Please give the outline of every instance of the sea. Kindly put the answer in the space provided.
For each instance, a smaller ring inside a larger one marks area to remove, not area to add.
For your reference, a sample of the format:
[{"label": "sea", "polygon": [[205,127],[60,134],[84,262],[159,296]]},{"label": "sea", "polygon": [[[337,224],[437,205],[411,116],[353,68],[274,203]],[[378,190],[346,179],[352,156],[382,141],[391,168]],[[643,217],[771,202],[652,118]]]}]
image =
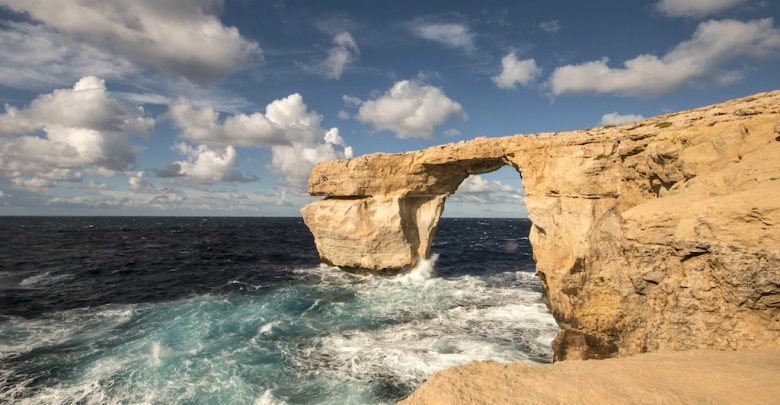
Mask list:
[{"label": "sea", "polygon": [[530,223],[524,219],[484,219],[442,218],[430,257],[407,274],[393,277],[351,274],[320,262],[312,237],[301,218],[63,217],[0,217],[0,402],[26,404],[383,404],[403,399],[437,371],[474,360],[552,362],[551,342],[558,328],[542,298],[528,239]]}]

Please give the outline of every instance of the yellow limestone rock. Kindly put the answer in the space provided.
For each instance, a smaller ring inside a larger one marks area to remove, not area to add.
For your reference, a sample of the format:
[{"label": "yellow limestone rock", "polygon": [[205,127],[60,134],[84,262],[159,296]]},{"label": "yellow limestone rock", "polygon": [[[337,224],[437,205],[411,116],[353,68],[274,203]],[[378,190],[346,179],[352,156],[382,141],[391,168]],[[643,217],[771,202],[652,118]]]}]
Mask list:
[{"label": "yellow limestone rock", "polygon": [[780,349],[764,349],[739,352],[700,351],[649,353],[632,357],[599,361],[569,361],[546,365],[517,362],[508,364],[487,361],[473,362],[436,373],[400,405],[519,404],[775,404],[780,395],[780,386],[777,382],[780,375]]},{"label": "yellow limestone rock", "polygon": [[556,360],[600,358],[664,350],[780,347],[780,90],[687,111],[655,117],[634,124],[577,131],[479,139],[399,154],[373,154],[347,160],[323,162],[315,167],[309,180],[309,193],[326,198],[303,207],[302,216],[314,236],[322,261],[346,268],[388,273],[410,268],[428,254],[445,201],[469,175],[490,172],[507,165],[516,169],[523,180],[529,217],[533,224],[530,236],[539,275],[552,312],[562,329],[553,343]]}]

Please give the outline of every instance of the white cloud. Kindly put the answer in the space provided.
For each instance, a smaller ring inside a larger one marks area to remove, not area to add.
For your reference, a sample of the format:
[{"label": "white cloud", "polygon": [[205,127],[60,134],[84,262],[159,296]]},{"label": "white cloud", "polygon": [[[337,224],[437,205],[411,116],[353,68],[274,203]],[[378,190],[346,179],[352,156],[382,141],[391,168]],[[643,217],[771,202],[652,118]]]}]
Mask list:
[{"label": "white cloud", "polygon": [[[158,173],[163,177],[179,177],[195,183],[212,184],[223,182],[244,182],[253,180],[242,175],[235,167],[237,159],[237,152],[233,146],[217,147],[212,148],[206,145],[200,145],[193,147],[183,142],[174,144],[174,150],[185,156],[185,160],[176,161]],[[131,179],[131,188],[133,187],[132,178]]]},{"label": "white cloud", "polygon": [[233,145],[248,147],[259,147],[278,144],[313,143],[324,136],[324,131],[321,127],[322,116],[308,109],[300,94],[296,93],[281,99],[275,100],[266,106],[265,113],[256,112],[251,114],[233,114],[220,121],[220,115],[210,107],[196,108],[187,99],[179,99],[170,106],[169,113],[177,127],[181,129],[183,137],[197,143],[222,146]]},{"label": "white cloud", "polygon": [[449,199],[450,202],[488,204],[486,203],[517,203],[522,202],[522,198],[519,192],[519,187],[513,187],[498,181],[490,181],[485,179],[479,175],[472,175],[465,179],[456,192]]},{"label": "white cloud", "polygon": [[92,190],[111,190],[112,188],[110,185],[93,181],[90,182],[85,184],[83,184],[82,188]]},{"label": "white cloud", "polygon": [[358,106],[363,103],[363,100],[359,98],[347,95],[342,95],[342,99],[346,105],[357,106]]},{"label": "white cloud", "polygon": [[131,190],[136,192],[152,190],[153,186],[143,178],[145,174],[143,171],[137,171],[139,172],[129,173],[128,178],[128,185]]},{"label": "white cloud", "polygon": [[77,41],[86,41],[92,46],[120,54],[137,63],[152,66],[202,84],[209,84],[219,80],[234,71],[260,60],[263,54],[257,44],[242,37],[237,28],[223,25],[216,14],[222,8],[222,2],[213,0],[140,0],[129,2],[118,0],[103,1],[98,4],[89,0],[49,0],[45,1],[11,0],[0,0],[0,4],[18,12],[22,12]]},{"label": "white cloud", "polygon": [[148,184],[147,187],[136,190],[101,190],[95,195],[87,195],[76,197],[56,197],[48,199],[47,204],[59,204],[65,206],[82,206],[100,208],[117,207],[142,209],[146,214],[150,209],[163,210],[190,210],[200,212],[207,210],[233,213],[237,212],[254,213],[262,212],[266,213],[274,211],[268,207],[276,207],[289,206],[293,204],[302,205],[313,200],[308,197],[289,196],[284,190],[271,193],[258,193],[218,190],[213,188],[200,186],[196,188],[179,189],[175,188],[163,188]]},{"label": "white cloud", "polygon": [[234,145],[249,147],[286,142],[282,128],[277,124],[268,119],[263,113],[243,114],[237,114],[229,116],[220,122],[219,113],[210,107],[204,107],[200,109],[192,105],[190,101],[182,98],[171,104],[169,108],[169,113],[175,125],[182,130],[181,135],[185,138],[195,142],[221,146]]},{"label": "white cloud", "polygon": [[490,181],[486,180],[480,175],[472,175],[462,182],[457,191],[459,192],[472,193],[499,192],[518,192],[517,188],[504,184],[499,181]]},{"label": "white cloud", "polygon": [[559,31],[562,27],[562,26],[559,20],[555,19],[556,20],[551,20],[542,22],[539,24],[539,28],[549,33],[554,33]]},{"label": "white cloud", "polygon": [[308,178],[314,166],[322,161],[349,158],[353,157],[353,151],[350,146],[346,146],[343,139],[339,134],[338,128],[330,128],[323,137],[324,143],[294,143],[290,145],[280,145],[272,147],[272,161],[268,168],[273,172],[282,174],[289,185],[301,188],[307,184]]},{"label": "white cloud", "polygon": [[416,137],[429,138],[433,137],[435,127],[454,117],[459,117],[466,120],[467,116],[460,104],[448,98],[440,88],[417,81],[404,80],[397,82],[383,95],[375,99],[362,102],[356,117],[360,121],[373,124],[377,129],[394,131],[399,138],[411,138]]},{"label": "white cloud", "polygon": [[0,170],[17,185],[34,188],[52,185],[58,181],[79,181],[81,177],[80,169],[97,175],[112,175],[115,171],[124,169],[134,162],[136,149],[132,142],[133,135],[150,136],[154,127],[154,120],[145,116],[144,109],[116,98],[107,91],[103,80],[93,76],[88,76],[79,80],[72,88],[55,90],[51,93],[38,96],[27,108],[19,109],[6,105],[6,112],[0,116],[0,135],[5,135],[5,139],[0,139]]},{"label": "white cloud", "polygon": [[131,102],[141,105],[145,104],[168,105],[173,103],[174,99],[170,97],[155,93],[146,92],[142,93],[124,92],[116,92],[115,94],[120,97]]},{"label": "white cloud", "polygon": [[502,58],[502,70],[500,74],[492,77],[492,81],[500,88],[505,89],[515,88],[519,84],[523,86],[528,86],[540,76],[542,71],[537,65],[533,58],[521,60],[517,59],[515,52],[511,52]]},{"label": "white cloud", "polygon": [[328,160],[341,159],[347,157],[331,144],[327,143],[308,146],[298,143],[292,145],[272,146],[272,162],[269,164],[268,169],[283,176],[290,185],[302,187],[306,185],[312,169],[317,163]]},{"label": "white cloud", "polygon": [[428,40],[453,48],[460,48],[466,51],[472,51],[475,49],[474,40],[474,35],[467,25],[459,23],[441,23],[425,21],[424,19],[416,19],[408,25],[410,31],[415,35]]},{"label": "white cloud", "polygon": [[4,22],[0,30],[0,84],[10,87],[26,89],[38,89],[72,82],[86,75],[93,75],[105,78],[115,78],[137,73],[137,67],[125,58],[111,54],[79,41],[68,40],[46,26],[16,22]]},{"label": "white cloud", "polygon": [[343,110],[340,110],[337,115],[339,119],[346,120],[350,119],[351,117],[351,115],[347,112]]},{"label": "white cloud", "polygon": [[450,128],[446,130],[445,129],[444,134],[445,136],[452,137],[456,136],[461,135],[461,132],[458,130],[454,128]]},{"label": "white cloud", "polygon": [[329,49],[327,59],[321,64],[321,70],[327,78],[334,79],[340,79],[345,69],[359,58],[359,49],[350,32],[342,32],[335,36],[333,41],[334,45]]},{"label": "white cloud", "polygon": [[723,71],[715,77],[715,83],[722,86],[728,85],[742,81],[744,79],[745,73],[744,71],[736,70],[731,70],[729,71]]},{"label": "white cloud", "polygon": [[667,16],[672,17],[701,17],[722,12],[728,9],[747,3],[747,0],[661,0],[655,5],[658,10]]},{"label": "white cloud", "polygon": [[[163,176],[172,177],[185,176],[203,182],[230,181],[243,181],[234,173],[226,170],[229,162],[231,168],[235,161],[235,145],[247,147],[271,147],[272,161],[268,169],[283,176],[283,181],[295,187],[301,187],[306,184],[309,173],[315,164],[325,160],[351,157],[352,149],[345,143],[335,127],[327,131],[321,127],[322,116],[308,109],[301,96],[296,93],[268,104],[264,113],[242,114],[232,114],[221,120],[219,114],[209,107],[199,109],[191,105],[188,100],[181,99],[171,105],[169,113],[184,138],[200,144],[197,148],[177,148],[190,158],[186,161],[175,162],[157,173]],[[210,165],[225,169],[214,176],[201,175],[198,167],[204,168]]]},{"label": "white cloud", "polygon": [[721,65],[740,58],[751,57],[764,57],[772,55],[780,48],[780,31],[774,27],[772,18],[744,22],[733,20],[708,21],[699,24],[692,38],[679,44],[661,58],[651,54],[644,54],[626,61],[621,69],[608,67],[608,59],[604,58],[576,65],[568,65],[557,68],[548,80],[554,95],[570,93],[609,93],[638,96],[654,96],[674,90],[688,83],[692,80],[709,75]]},{"label": "white cloud", "polygon": [[599,124],[600,125],[619,125],[628,124],[642,120],[645,118],[641,115],[635,114],[619,114],[616,112],[611,112],[603,115]]}]

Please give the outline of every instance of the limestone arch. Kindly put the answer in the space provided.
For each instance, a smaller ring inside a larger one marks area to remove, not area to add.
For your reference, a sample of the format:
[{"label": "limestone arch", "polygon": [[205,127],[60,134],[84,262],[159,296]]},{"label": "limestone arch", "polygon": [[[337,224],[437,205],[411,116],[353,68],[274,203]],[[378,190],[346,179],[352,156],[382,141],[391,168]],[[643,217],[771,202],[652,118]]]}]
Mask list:
[{"label": "limestone arch", "polygon": [[402,228],[409,242],[416,248],[410,263],[402,268],[395,269],[391,272],[401,272],[413,267],[421,260],[429,257],[431,247],[437,231],[439,222],[444,211],[447,198],[455,194],[463,182],[472,175],[479,175],[494,172],[504,167],[510,167],[516,171],[522,182],[522,173],[519,167],[505,156],[492,158],[457,160],[439,165],[431,165],[426,167],[428,174],[437,180],[425,192],[413,192],[400,197]]}]

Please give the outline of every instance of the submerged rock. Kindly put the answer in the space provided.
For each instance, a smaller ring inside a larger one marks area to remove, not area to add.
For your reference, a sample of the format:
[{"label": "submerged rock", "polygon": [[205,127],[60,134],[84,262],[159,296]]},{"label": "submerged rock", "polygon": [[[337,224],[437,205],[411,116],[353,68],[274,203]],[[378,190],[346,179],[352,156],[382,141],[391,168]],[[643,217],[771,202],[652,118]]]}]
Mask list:
[{"label": "submerged rock", "polygon": [[554,343],[556,360],[620,356],[650,351],[704,348],[725,349],[780,347],[780,143],[777,131],[780,120],[780,90],[682,112],[664,115],[628,125],[567,132],[478,139],[399,154],[371,154],[352,159],[319,163],[309,179],[309,193],[327,197],[303,207],[302,216],[313,234],[322,260],[335,266],[393,272],[411,267],[427,256],[445,201],[469,175],[490,172],[508,164],[521,174],[526,193],[525,201],[532,226],[530,237],[538,270],[554,316],[562,328]]}]

